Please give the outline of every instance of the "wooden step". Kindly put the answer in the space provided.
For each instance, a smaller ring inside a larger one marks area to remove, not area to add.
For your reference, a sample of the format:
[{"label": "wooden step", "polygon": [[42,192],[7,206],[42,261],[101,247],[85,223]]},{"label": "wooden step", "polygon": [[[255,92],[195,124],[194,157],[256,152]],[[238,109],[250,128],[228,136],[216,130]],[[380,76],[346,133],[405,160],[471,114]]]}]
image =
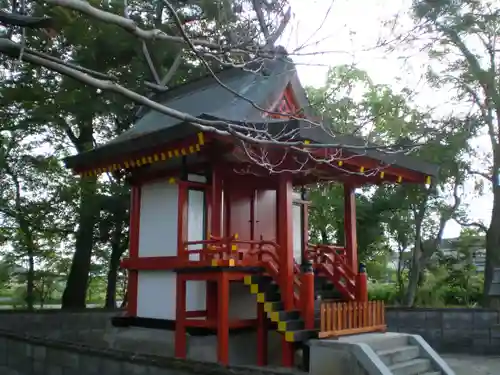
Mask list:
[{"label": "wooden step", "polygon": [[301,342],[309,340],[318,338],[318,330],[314,329],[316,330],[307,330],[287,331],[285,334],[285,340],[288,342]]}]

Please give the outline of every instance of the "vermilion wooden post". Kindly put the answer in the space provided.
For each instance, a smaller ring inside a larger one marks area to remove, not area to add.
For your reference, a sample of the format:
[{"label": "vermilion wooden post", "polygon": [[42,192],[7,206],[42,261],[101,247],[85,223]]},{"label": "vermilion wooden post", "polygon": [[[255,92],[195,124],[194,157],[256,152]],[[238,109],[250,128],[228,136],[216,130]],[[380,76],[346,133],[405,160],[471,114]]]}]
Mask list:
[{"label": "vermilion wooden post", "polygon": [[355,187],[344,183],[344,199],[345,211],[344,222],[345,242],[346,254],[349,268],[350,267],[356,274],[358,270],[357,241],[356,228],[356,214],[355,191]]},{"label": "vermilion wooden post", "polygon": [[[277,193],[277,211],[278,233],[278,243],[280,247],[279,261],[280,283],[280,287],[285,309],[290,310],[294,308],[294,289],[293,291],[294,275],[293,242],[292,223],[292,208],[293,201],[291,176],[284,173],[279,175],[279,179]],[[293,343],[287,342],[283,336],[282,347],[282,365],[286,367],[292,367],[294,363],[294,356]]]},{"label": "vermilion wooden post", "polygon": [[309,204],[303,204],[302,213],[303,232],[302,241],[303,241],[302,248],[302,259],[305,259],[307,253],[309,242]]},{"label": "vermilion wooden post", "polygon": [[[212,169],[210,209],[210,217],[208,218],[210,229],[210,235],[217,237],[222,237],[222,199],[223,183],[221,169],[215,164]],[[217,314],[218,295],[217,294],[217,283],[213,281],[207,281],[206,286],[206,297],[207,319],[215,321]]]},{"label": "vermilion wooden post", "polygon": [[175,357],[183,359],[186,358],[186,354],[187,350],[186,345],[186,329],[185,325],[186,313],[186,282],[185,278],[183,274],[177,273],[176,278],[176,311],[175,334]]},{"label": "vermilion wooden post", "polygon": [[368,302],[368,280],[365,266],[361,263],[359,267],[359,271],[356,277],[356,292],[357,290],[356,300],[360,302]]},{"label": "vermilion wooden post", "polygon": [[[141,190],[140,186],[134,185],[131,188],[130,218],[129,231],[129,258],[133,261],[139,259],[139,241],[140,219],[141,197]],[[138,270],[128,269],[127,298],[127,315],[135,317],[137,314],[138,274]]]},{"label": "vermilion wooden post", "polygon": [[265,311],[264,310],[264,304],[260,303],[257,303],[257,366],[266,366],[268,363],[268,323]]},{"label": "vermilion wooden post", "polygon": [[[178,358],[186,358],[186,331],[185,327],[186,313],[186,280],[183,274],[177,273],[176,276],[176,315],[175,348],[175,356]],[[188,255],[185,250],[184,244],[187,239],[187,215],[188,209],[187,205],[188,201],[188,189],[186,185],[182,183],[178,183],[178,215],[177,220],[178,224],[177,243],[177,255],[179,259],[186,260],[188,259]]]},{"label": "vermilion wooden post", "polygon": [[217,323],[217,356],[219,364],[228,365],[229,363],[229,288],[229,282],[227,272],[220,272],[218,280],[218,300]]},{"label": "vermilion wooden post", "polygon": [[315,312],[314,306],[315,302],[314,283],[314,274],[312,264],[307,260],[303,260],[301,267],[301,275],[300,296],[300,300],[302,315],[305,325],[305,329],[314,329],[314,322]]}]

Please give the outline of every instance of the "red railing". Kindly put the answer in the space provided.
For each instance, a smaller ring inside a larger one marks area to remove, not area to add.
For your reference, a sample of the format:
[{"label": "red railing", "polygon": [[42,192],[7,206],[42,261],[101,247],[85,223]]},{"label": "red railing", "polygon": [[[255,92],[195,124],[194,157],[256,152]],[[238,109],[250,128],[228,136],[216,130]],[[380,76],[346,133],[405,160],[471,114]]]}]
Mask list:
[{"label": "red railing", "polygon": [[[237,239],[235,235],[223,238],[212,237],[208,240],[190,241],[184,243],[184,260],[188,262],[203,262],[226,261],[232,260],[233,265],[250,266],[256,266],[263,267],[268,275],[271,276],[276,283],[281,284],[280,281],[279,271],[280,263],[278,255],[279,249],[279,245],[273,241],[261,240],[257,241],[251,240],[243,240]],[[300,285],[300,267],[294,263],[294,299],[296,304],[298,304]],[[239,245],[249,245],[250,249],[238,250]],[[202,249],[188,249],[193,246],[202,246]],[[192,259],[192,255],[199,255],[197,260]]]},{"label": "red railing", "polygon": [[343,247],[332,245],[310,245],[310,248],[306,252],[306,257],[311,260],[315,269],[326,276],[344,296],[351,300],[355,300],[356,278],[356,273],[347,264],[345,250]]}]

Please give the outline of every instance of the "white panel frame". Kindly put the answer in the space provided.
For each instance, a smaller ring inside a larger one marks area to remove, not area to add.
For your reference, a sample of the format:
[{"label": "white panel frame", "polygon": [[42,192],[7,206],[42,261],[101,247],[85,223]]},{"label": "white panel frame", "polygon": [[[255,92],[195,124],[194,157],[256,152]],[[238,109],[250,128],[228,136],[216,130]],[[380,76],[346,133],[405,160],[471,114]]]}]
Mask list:
[{"label": "white panel frame", "polygon": [[[188,189],[188,221],[187,235],[188,241],[198,241],[206,239],[206,199],[204,190],[196,189]],[[206,308],[206,281],[186,281],[186,311],[205,310]],[[189,256],[189,260],[196,261],[200,259],[200,254],[193,254]],[[189,245],[187,250],[201,249],[203,245]]]},{"label": "white panel frame", "polygon": [[138,271],[138,278],[137,305],[137,317],[175,320],[176,316],[176,273],[165,271]]},{"label": "white panel frame", "polygon": [[304,204],[295,204],[294,202],[292,209],[293,225],[292,223],[293,243],[293,254],[295,261],[300,265],[302,261],[303,235],[304,230],[303,225],[304,224],[303,220],[303,216]]},{"label": "white panel frame", "polygon": [[140,217],[139,240],[139,257],[170,256],[177,256],[178,223],[178,191],[179,187],[175,184],[171,184],[166,180],[162,180],[146,184],[141,187],[141,200]]}]

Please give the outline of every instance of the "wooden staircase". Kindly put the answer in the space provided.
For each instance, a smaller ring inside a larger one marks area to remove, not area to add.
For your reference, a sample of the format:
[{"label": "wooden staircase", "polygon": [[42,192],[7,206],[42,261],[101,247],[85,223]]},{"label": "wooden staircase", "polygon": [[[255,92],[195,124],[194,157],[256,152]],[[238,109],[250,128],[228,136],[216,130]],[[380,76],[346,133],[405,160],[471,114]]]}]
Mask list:
[{"label": "wooden staircase", "polygon": [[314,329],[305,329],[305,323],[298,309],[289,310],[285,310],[280,289],[278,285],[271,276],[261,275],[247,275],[244,280],[245,284],[250,287],[250,292],[257,296],[257,302],[263,304],[268,317],[276,326],[276,330],[284,335],[287,342],[303,342],[317,337],[320,329],[320,303],[325,300],[342,301],[342,295],[337,291],[332,283],[327,278],[318,276],[315,277],[315,314]]}]

